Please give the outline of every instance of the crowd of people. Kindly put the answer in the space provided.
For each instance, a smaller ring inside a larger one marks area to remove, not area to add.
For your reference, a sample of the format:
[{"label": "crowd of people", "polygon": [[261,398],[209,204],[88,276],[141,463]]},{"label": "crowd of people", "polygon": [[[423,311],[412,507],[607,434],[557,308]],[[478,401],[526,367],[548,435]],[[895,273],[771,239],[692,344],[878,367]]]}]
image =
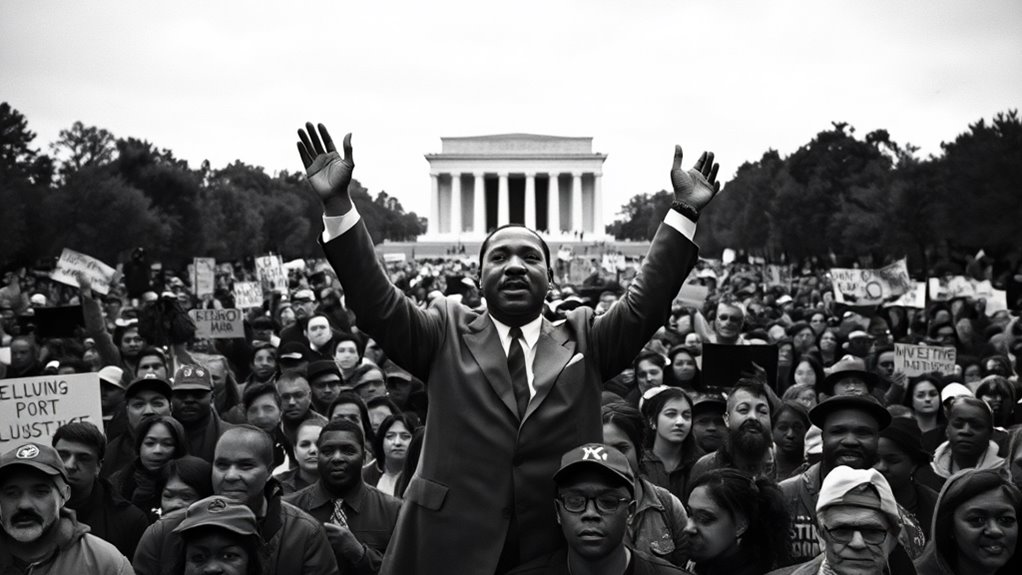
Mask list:
[{"label": "crowd of people", "polygon": [[[322,243],[328,263],[292,268],[288,288],[267,292],[263,307],[246,310],[243,338],[198,340],[184,312],[194,307],[234,308],[230,282],[252,279],[250,271],[221,269],[213,296],[195,297],[189,274],[127,272],[107,295],[99,295],[83,276],[75,289],[11,270],[0,289],[0,346],[11,350],[0,376],[8,379],[96,372],[104,421],[62,424],[47,442],[13,438],[0,456],[0,573],[274,574],[405,573],[694,573],[699,575],[824,574],[1014,574],[1022,571],[1017,518],[1022,511],[1022,328],[1016,311],[986,312],[983,300],[928,301],[925,307],[848,307],[834,302],[825,268],[798,268],[789,282],[765,282],[763,263],[702,261],[691,239],[701,212],[719,190],[712,154],[705,154],[686,172],[679,147],[670,176],[676,199],[636,273],[562,284],[549,248],[537,233],[514,224],[491,233],[474,262],[464,258],[383,264],[346,193],[354,165],[347,136],[339,153],[323,125],[300,130],[299,153],[324,207]],[[771,345],[777,352],[776,374],[756,365],[727,381],[703,372],[703,345]],[[895,343],[956,348],[954,371],[908,376],[895,368]],[[56,307],[78,309],[66,331],[33,319]],[[675,296],[690,277],[707,287],[706,304],[694,306]]]}]

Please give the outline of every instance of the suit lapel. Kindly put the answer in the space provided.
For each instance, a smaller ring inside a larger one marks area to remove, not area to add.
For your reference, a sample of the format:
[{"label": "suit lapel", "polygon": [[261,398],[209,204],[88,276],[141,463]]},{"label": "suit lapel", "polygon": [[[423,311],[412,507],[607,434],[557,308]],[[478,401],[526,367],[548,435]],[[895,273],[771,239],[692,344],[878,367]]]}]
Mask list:
[{"label": "suit lapel", "polygon": [[549,394],[557,377],[574,354],[575,346],[575,341],[569,338],[569,332],[565,323],[555,327],[549,321],[543,318],[541,333],[536,345],[536,351],[533,363],[533,385],[536,390],[536,395],[531,399],[525,416],[525,420],[533,413]]},{"label": "suit lapel", "polygon": [[483,371],[489,384],[505,405],[516,418],[518,413],[507,366],[507,361],[496,328],[487,313],[482,313],[468,325],[469,329],[462,337],[466,345]]}]

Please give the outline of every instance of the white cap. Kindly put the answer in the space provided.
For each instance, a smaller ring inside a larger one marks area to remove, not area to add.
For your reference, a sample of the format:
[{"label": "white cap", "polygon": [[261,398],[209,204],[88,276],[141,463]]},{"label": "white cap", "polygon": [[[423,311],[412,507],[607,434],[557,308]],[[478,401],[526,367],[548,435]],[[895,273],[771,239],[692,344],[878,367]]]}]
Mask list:
[{"label": "white cap", "polygon": [[119,367],[111,365],[108,365],[99,370],[98,374],[100,380],[114,385],[123,389],[124,387],[122,380],[123,376],[123,369]]},{"label": "white cap", "polygon": [[[898,505],[889,484],[884,476],[875,469],[856,469],[846,466],[837,466],[823,479],[816,507],[817,516],[827,507],[842,505],[868,508],[877,510],[887,516],[895,534],[901,532],[901,516],[898,509]],[[875,495],[870,489],[875,490]]]},{"label": "white cap", "polygon": [[45,306],[47,302],[46,296],[40,293],[36,293],[30,297],[30,303],[35,306]]},{"label": "white cap", "polygon": [[941,402],[944,403],[949,399],[961,396],[972,396],[974,395],[970,389],[961,383],[953,382],[945,386],[941,391]]}]

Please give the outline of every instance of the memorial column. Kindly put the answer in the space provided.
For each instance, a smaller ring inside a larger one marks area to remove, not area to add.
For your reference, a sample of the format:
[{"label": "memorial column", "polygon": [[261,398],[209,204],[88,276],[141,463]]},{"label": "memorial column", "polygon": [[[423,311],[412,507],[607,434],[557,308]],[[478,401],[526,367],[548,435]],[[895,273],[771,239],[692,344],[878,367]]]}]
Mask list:
[{"label": "memorial column", "polygon": [[475,234],[486,234],[485,223],[485,194],[484,173],[478,171],[474,176],[473,231]]},{"label": "memorial column", "polygon": [[572,172],[572,212],[571,231],[583,231],[582,187],[581,183],[582,172]]},{"label": "memorial column", "polygon": [[548,232],[552,235],[560,235],[561,231],[560,226],[560,217],[559,210],[560,204],[559,177],[559,173],[549,173],[548,198],[548,220],[547,224]]},{"label": "memorial column", "polygon": [[509,200],[508,177],[508,172],[498,172],[498,218],[497,225],[502,226],[509,223]]},{"label": "memorial column", "polygon": [[524,218],[524,225],[533,231],[536,227],[536,201],[535,178],[535,173],[526,173],[525,178]]},{"label": "memorial column", "polygon": [[439,187],[438,180],[439,174],[435,173],[430,173],[431,184],[430,201],[430,216],[428,224],[428,234],[435,235],[440,233],[439,210]]},{"label": "memorial column", "polygon": [[602,197],[602,173],[594,173],[594,179],[593,210],[593,234],[602,235],[605,233],[605,227],[603,222]]},{"label": "memorial column", "polygon": [[454,234],[459,234],[463,231],[462,226],[461,176],[459,171],[456,173],[451,173],[451,193],[452,197],[451,204],[451,218],[450,231]]}]

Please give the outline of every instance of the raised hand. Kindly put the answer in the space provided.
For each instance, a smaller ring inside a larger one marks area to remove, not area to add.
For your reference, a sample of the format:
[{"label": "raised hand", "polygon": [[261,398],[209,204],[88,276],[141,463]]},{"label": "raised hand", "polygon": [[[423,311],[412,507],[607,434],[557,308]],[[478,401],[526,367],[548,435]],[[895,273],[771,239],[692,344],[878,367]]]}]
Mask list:
[{"label": "raised hand", "polygon": [[351,143],[351,133],[346,134],[342,144],[344,154],[343,159],[338,153],[335,145],[324,124],[318,124],[318,133],[311,122],[307,122],[304,130],[298,130],[299,140],[297,147],[306,171],[307,179],[322,201],[327,215],[332,216],[342,215],[350,210],[352,205],[348,191],[348,187],[351,181],[354,165]]},{"label": "raised hand", "polygon": [[675,200],[694,210],[698,215],[720,190],[720,184],[716,180],[719,165],[714,162],[714,154],[710,152],[703,152],[693,168],[687,171],[682,169],[683,152],[681,147],[676,145],[673,164],[670,174],[675,196]]}]

